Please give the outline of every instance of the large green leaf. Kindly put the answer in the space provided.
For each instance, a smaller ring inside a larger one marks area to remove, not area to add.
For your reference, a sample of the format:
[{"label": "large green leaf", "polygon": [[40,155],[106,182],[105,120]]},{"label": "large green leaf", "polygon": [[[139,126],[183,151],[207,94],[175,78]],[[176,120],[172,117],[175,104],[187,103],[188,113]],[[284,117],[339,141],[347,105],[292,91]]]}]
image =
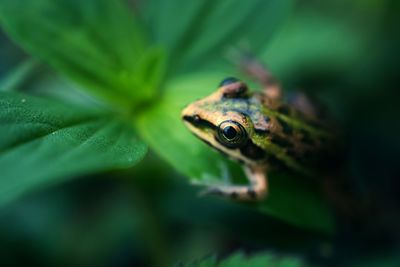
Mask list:
[{"label": "large green leaf", "polygon": [[0,93],[0,168],[1,172],[0,181],[0,205],[12,200],[27,191],[49,184],[55,183],[78,174],[109,169],[130,167],[139,161],[146,154],[147,146],[137,138],[131,127],[121,121],[98,112],[85,110],[80,108],[24,95],[11,93]]},{"label": "large green leaf", "polygon": [[[177,169],[188,177],[194,182],[203,184],[220,183],[230,179],[232,180],[239,175],[243,176],[239,169],[237,164],[231,162],[212,150],[191,134],[184,126],[180,117],[180,112],[184,106],[198,98],[203,97],[215,90],[216,86],[223,75],[214,74],[210,75],[204,74],[199,74],[179,79],[170,83],[163,98],[157,105],[142,113],[137,118],[136,125],[141,135],[149,144],[152,148]],[[324,201],[316,187],[312,182],[296,177],[290,177],[279,174],[270,174],[270,192],[267,200],[254,206],[262,211],[293,224],[326,232],[331,232],[333,225],[330,210]]]},{"label": "large green leaf", "polygon": [[243,1],[239,0],[223,1],[208,0],[200,1],[158,0],[143,1],[143,13],[148,29],[156,43],[164,44],[169,50],[175,67],[179,62],[185,66],[198,66],[204,63],[220,62],[226,55],[230,48],[240,46],[245,47],[253,51],[257,51],[265,47],[269,39],[278,26],[288,14],[292,6],[292,0],[259,0]]},{"label": "large green leaf", "polygon": [[[28,51],[50,64],[59,71],[83,85],[83,89],[89,89],[98,96],[122,106],[129,107],[142,100],[152,97],[161,79],[164,54],[161,49],[148,47],[143,33],[126,5],[120,0],[37,0],[33,1],[13,0],[1,0],[0,5],[0,22],[3,28],[22,46]],[[149,73],[148,69],[157,70]]]}]

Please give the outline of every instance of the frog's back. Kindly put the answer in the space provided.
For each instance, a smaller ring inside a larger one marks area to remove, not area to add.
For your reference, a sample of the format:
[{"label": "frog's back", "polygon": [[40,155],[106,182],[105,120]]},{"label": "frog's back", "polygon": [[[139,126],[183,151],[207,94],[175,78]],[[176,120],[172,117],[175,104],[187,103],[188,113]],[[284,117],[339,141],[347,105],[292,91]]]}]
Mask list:
[{"label": "frog's back", "polygon": [[[270,126],[263,131],[256,131],[258,142],[264,145],[267,151],[266,160],[271,167],[287,167],[291,170],[300,172],[307,175],[315,175],[315,172],[319,172],[323,169],[328,167],[329,163],[336,153],[334,153],[335,141],[334,135],[329,127],[321,124],[315,117],[311,117],[305,114],[289,103],[280,103],[274,106],[268,105],[261,94],[257,98],[261,99],[262,109],[262,113],[269,122]],[[264,137],[266,141],[261,141]]]}]

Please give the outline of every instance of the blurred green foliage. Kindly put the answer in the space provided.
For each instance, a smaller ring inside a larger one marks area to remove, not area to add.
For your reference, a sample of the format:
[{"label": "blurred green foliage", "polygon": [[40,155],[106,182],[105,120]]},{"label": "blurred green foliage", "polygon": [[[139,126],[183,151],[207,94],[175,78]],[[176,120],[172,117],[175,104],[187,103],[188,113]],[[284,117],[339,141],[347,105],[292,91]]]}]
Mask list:
[{"label": "blurred green foliage", "polygon": [[[381,263],[396,266],[399,258],[386,251],[396,251],[400,219],[397,211],[398,197],[395,177],[399,174],[396,160],[399,150],[397,119],[398,99],[397,77],[399,37],[396,33],[399,5],[394,1],[298,1],[295,6],[292,0],[212,1],[151,0],[147,1],[97,0],[39,0],[35,1],[1,0],[0,5],[0,26],[27,54],[21,51],[4,36],[0,34],[0,206],[0,244],[1,262],[8,265],[31,261],[31,265],[100,266],[131,265],[169,266],[179,260],[189,263],[208,254],[227,255],[236,250],[256,251],[269,250],[276,252],[252,257],[237,253],[230,257],[211,258],[199,266],[261,266],[272,258],[274,266],[303,266],[294,254],[317,266],[377,266]],[[371,215],[353,219],[334,214],[315,183],[280,173],[271,174],[271,195],[265,202],[246,206],[210,198],[196,199],[196,189],[178,180],[181,175],[196,183],[205,184],[220,182],[223,177],[241,181],[244,176],[238,166],[212,151],[184,129],[179,117],[180,110],[188,103],[213,91],[222,77],[234,75],[247,79],[230,62],[231,51],[242,47],[260,58],[280,79],[288,90],[300,88],[323,102],[345,130],[348,149],[344,155],[352,190],[371,206]],[[364,259],[371,251],[373,260]],[[148,145],[152,152],[145,157]],[[85,175],[86,179],[71,180]]]},{"label": "blurred green foliage", "polygon": [[187,266],[196,267],[234,267],[247,266],[260,267],[264,266],[287,267],[306,267],[306,265],[299,259],[292,257],[281,258],[273,254],[254,255],[251,257],[245,257],[242,253],[238,252],[226,259],[218,263],[215,257],[211,257],[201,261],[192,264]]}]

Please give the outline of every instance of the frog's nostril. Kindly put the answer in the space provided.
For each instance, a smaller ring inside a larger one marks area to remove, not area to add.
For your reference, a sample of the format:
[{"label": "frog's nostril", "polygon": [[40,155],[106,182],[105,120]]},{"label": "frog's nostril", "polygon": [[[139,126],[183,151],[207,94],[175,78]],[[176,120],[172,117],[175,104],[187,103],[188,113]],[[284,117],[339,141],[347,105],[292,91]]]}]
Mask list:
[{"label": "frog's nostril", "polygon": [[201,122],[201,118],[197,115],[191,115],[193,116],[186,115],[184,117],[183,115],[183,120],[187,121],[188,122],[196,124],[197,123]]},{"label": "frog's nostril", "polygon": [[197,123],[201,121],[201,119],[198,115],[194,115],[193,118],[193,122]]}]

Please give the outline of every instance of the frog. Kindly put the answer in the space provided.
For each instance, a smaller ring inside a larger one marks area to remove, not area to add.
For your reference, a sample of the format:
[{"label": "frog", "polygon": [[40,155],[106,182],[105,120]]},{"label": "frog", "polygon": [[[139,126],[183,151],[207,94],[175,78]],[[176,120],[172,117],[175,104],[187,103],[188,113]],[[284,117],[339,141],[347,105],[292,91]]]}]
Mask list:
[{"label": "frog", "polygon": [[279,85],[275,82],[268,82],[266,87],[261,91],[250,90],[246,83],[234,77],[227,77],[220,82],[215,92],[186,106],[181,113],[181,117],[188,130],[212,149],[241,165],[248,180],[248,185],[237,185],[225,184],[206,187],[205,194],[211,194],[242,201],[259,201],[264,199],[268,196],[269,188],[268,176],[269,172],[278,166],[303,176],[314,177],[318,175],[315,170],[318,165],[314,159],[318,159],[323,147],[332,137],[328,130],[321,126],[314,120],[306,116],[293,105],[284,102],[280,96],[282,94],[271,93],[271,87],[273,92],[281,90]]}]

